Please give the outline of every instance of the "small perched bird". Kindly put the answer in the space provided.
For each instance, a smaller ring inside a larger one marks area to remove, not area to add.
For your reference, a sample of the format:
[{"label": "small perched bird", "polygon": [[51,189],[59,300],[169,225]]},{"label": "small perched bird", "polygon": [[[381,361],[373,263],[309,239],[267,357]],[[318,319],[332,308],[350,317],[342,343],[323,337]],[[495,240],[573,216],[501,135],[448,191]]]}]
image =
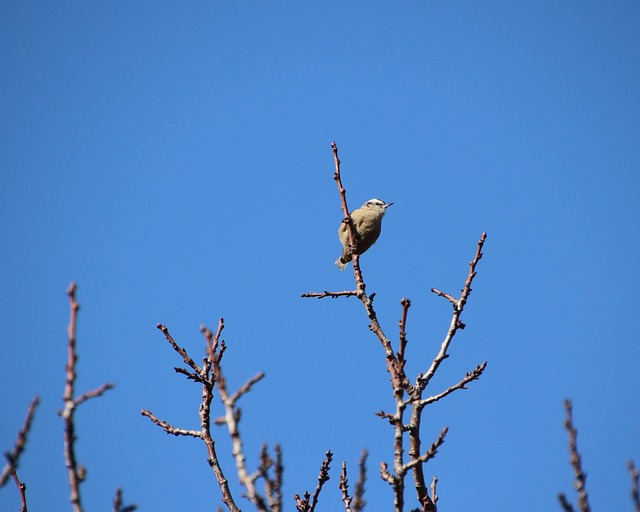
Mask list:
[{"label": "small perched bird", "polygon": [[[376,198],[368,200],[361,208],[355,210],[350,214],[355,230],[355,253],[360,255],[367,251],[377,240],[381,232],[382,219],[385,213],[387,208],[395,203],[387,203]],[[343,221],[338,231],[339,238],[343,246],[343,251],[341,256],[335,263],[340,270],[344,270],[351,259],[350,245],[347,224]]]}]

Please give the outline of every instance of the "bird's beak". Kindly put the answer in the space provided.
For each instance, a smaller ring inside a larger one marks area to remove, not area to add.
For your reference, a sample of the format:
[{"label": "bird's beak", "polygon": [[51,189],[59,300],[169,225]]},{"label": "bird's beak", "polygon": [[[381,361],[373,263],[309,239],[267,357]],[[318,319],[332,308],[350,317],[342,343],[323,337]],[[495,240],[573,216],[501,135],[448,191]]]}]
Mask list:
[{"label": "bird's beak", "polygon": [[384,205],[385,209],[393,205],[395,203],[393,202],[389,203],[388,203]]}]

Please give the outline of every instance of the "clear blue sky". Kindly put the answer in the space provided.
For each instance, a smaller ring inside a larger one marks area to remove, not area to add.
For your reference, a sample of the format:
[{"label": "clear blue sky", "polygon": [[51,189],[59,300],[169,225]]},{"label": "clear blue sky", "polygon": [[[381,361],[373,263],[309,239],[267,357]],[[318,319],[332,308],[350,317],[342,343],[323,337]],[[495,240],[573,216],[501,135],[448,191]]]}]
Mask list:
[{"label": "clear blue sky", "polygon": [[[62,423],[56,414],[63,392],[69,281],[76,280],[81,308],[78,336],[80,393],[112,380],[117,388],[78,411],[78,453],[89,474],[83,490],[87,510],[108,510],[116,486],[144,510],[213,510],[220,502],[201,442],[166,435],[139,414],[143,407],[181,427],[196,428],[200,389],[172,371],[181,362],[154,326],[162,321],[196,359],[202,352],[201,323],[214,328],[220,315],[227,321],[225,366],[232,388],[263,369],[268,375],[243,401],[242,429],[251,466],[262,442],[282,443],[285,457],[285,504],[294,510],[292,495],[314,487],[325,449],[336,453],[332,477],[321,497],[321,510],[339,510],[339,463],[346,459],[353,471],[362,448],[370,449],[368,511],[390,510],[392,492],[378,477],[378,462],[392,458],[392,430],[372,413],[393,406],[382,349],[368,329],[364,310],[355,300],[303,301],[301,292],[352,288],[352,274],[332,265],[340,250],[336,233],[341,217],[329,142],[337,140],[351,207],[375,196],[392,202],[380,241],[361,261],[385,331],[396,339],[401,297],[413,300],[408,323],[410,376],[425,370],[438,349],[450,319],[450,304],[428,292],[433,287],[457,294],[482,231],[489,235],[462,332],[429,392],[441,392],[485,359],[490,363],[481,381],[426,410],[423,439],[429,444],[445,424],[451,427],[447,441],[425,472],[439,475],[440,510],[532,511],[557,510],[556,492],[572,492],[562,400],[571,396],[594,510],[631,510],[626,460],[640,460],[638,289],[640,154],[640,4],[634,1],[266,2],[6,2],[0,7],[0,213],[4,227],[0,251],[2,346],[0,450],[10,449],[31,397],[43,397],[20,471],[32,510],[68,510],[68,490],[62,455]],[[0,490],[0,510],[19,510],[18,492],[11,486]],[[228,435],[217,433],[226,471],[233,476]]]}]

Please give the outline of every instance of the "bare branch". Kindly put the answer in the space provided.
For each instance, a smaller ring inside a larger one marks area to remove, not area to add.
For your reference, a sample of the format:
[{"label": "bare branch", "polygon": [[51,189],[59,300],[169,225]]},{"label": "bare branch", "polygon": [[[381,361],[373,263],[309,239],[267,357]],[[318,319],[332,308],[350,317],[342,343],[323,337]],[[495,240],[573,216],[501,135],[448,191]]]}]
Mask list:
[{"label": "bare branch", "polygon": [[15,467],[11,458],[9,454],[4,454],[10,467],[10,474],[13,478],[19,491],[21,499],[21,507],[20,512],[27,512],[26,489],[26,485],[20,481]]},{"label": "bare branch", "polygon": [[244,452],[243,445],[238,425],[240,420],[240,410],[236,405],[237,400],[251,389],[253,385],[265,376],[263,371],[250,379],[231,396],[228,391],[225,378],[221,367],[219,357],[212,357],[215,352],[215,347],[222,328],[220,323],[217,335],[212,337],[210,332],[205,328],[201,329],[208,341],[208,345],[211,349],[209,358],[214,360],[214,369],[213,373],[217,383],[221,400],[225,410],[224,422],[227,426],[232,442],[232,451],[235,461],[237,474],[241,484],[245,487],[247,496],[260,512],[267,512],[267,505],[265,499],[257,490],[255,484],[256,478],[249,474],[246,465],[246,459]]},{"label": "bare branch", "polygon": [[166,326],[159,323],[155,326],[163,332],[167,341],[170,343],[174,350],[180,354],[187,365],[192,368],[198,375],[201,371],[200,367],[191,359],[185,349],[180,347],[174,340],[170,334]]},{"label": "bare branch", "polygon": [[334,292],[326,290],[322,292],[313,292],[301,294],[301,298],[316,298],[320,299],[328,297],[334,298],[342,297],[346,297],[357,296],[359,292],[350,290],[344,291]]},{"label": "bare branch", "polygon": [[368,456],[368,450],[363,450],[361,457],[359,461],[359,478],[356,487],[353,505],[353,512],[362,512],[366,504],[364,497],[366,479],[367,475],[366,470],[366,463]]},{"label": "bare branch", "polygon": [[19,460],[26,447],[29,432],[35,415],[35,411],[39,403],[39,397],[35,396],[28,407],[27,414],[23,425],[19,431],[12,450],[6,454],[7,462],[0,475],[0,487],[4,486],[8,480],[8,477],[12,475],[12,470],[19,468]]},{"label": "bare branch", "polygon": [[[147,417],[166,432],[178,436],[188,436],[201,438],[205,444],[208,455],[207,461],[212,469],[222,494],[222,500],[231,512],[240,512],[231,494],[228,483],[218,459],[215,447],[215,441],[211,435],[211,403],[213,399],[213,390],[218,378],[213,368],[218,368],[225,349],[224,341],[217,343],[224,324],[220,318],[217,335],[213,335],[203,327],[202,330],[207,340],[207,357],[203,359],[202,367],[198,366],[191,358],[185,349],[180,347],[171,336],[167,328],[161,324],[157,324],[157,328],[162,331],[166,339],[175,351],[179,353],[185,362],[194,372],[197,378],[192,379],[202,384],[202,401],[199,409],[200,431],[181,429],[156,418],[150,411],[142,410],[141,413]],[[175,369],[180,373],[192,376],[191,372],[181,369]]]},{"label": "bare branch", "polygon": [[76,344],[77,315],[80,307],[75,297],[76,289],[76,284],[72,282],[67,291],[70,304],[70,319],[68,329],[68,357],[66,367],[66,381],[63,395],[64,409],[59,412],[64,421],[64,451],[69,483],[71,491],[70,500],[74,512],[83,512],[80,493],[80,483],[86,479],[86,469],[77,462],[75,447],[76,436],[75,432],[74,415],[77,406],[92,398],[98,397],[115,386],[111,383],[107,383],[92,391],[87,392],[74,399],[75,382],[77,377],[76,370],[77,357]]},{"label": "bare branch", "polygon": [[147,417],[154,423],[164,430],[168,434],[176,436],[187,436],[199,438],[202,438],[202,431],[181,429],[173,426],[167,422],[159,419],[155,416],[150,411],[142,409],[141,412],[142,415]]},{"label": "bare branch", "polygon": [[[406,298],[402,300],[402,315],[399,322],[399,346],[397,354],[379,322],[373,303],[374,294],[368,295],[357,255],[354,250],[357,238],[347,204],[346,193],[341,177],[341,164],[336,143],[332,142],[335,170],[334,176],[338,189],[351,252],[356,291],[307,293],[301,296],[320,298],[356,295],[363,305],[370,322],[369,328],[379,340],[385,353],[387,370],[390,375],[396,409],[392,412],[381,411],[375,414],[389,422],[394,429],[394,450],[393,471],[386,462],[380,464],[381,478],[393,487],[395,512],[401,512],[404,508],[404,478],[410,469],[413,473],[415,485],[422,512],[436,511],[435,477],[432,486],[432,500],[424,478],[423,465],[435,455],[446,434],[446,428],[427,453],[422,454],[420,435],[421,414],[426,405],[439,400],[459,389],[465,389],[467,384],[480,377],[486,366],[485,362],[468,374],[458,383],[438,395],[423,399],[422,393],[444,359],[448,357],[447,350],[457,330],[465,328],[460,318],[471,291],[471,286],[476,274],[476,267],[482,256],[482,248],[487,235],[482,233],[475,256],[471,262],[467,277],[459,299],[435,289],[431,290],[453,303],[454,311],[450,327],[438,353],[426,373],[418,375],[414,386],[405,373],[407,338],[407,317],[411,302]],[[404,462],[405,451],[404,440],[407,433],[410,441],[408,464]],[[411,420],[405,424],[404,415],[408,406],[411,406]],[[355,502],[353,508],[357,509]]]},{"label": "bare branch", "polygon": [[583,472],[581,457],[577,445],[577,437],[578,433],[573,424],[572,409],[572,403],[568,398],[565,402],[565,407],[567,415],[564,424],[565,428],[569,435],[570,461],[574,470],[575,478],[574,484],[578,494],[578,505],[580,512],[590,512],[590,508],[586,486],[586,481],[587,475]]},{"label": "bare branch", "polygon": [[348,483],[346,463],[347,462],[343,461],[342,466],[342,471],[340,477],[340,482],[339,487],[341,491],[342,499],[345,506],[345,512],[352,512],[351,505],[352,498],[349,494],[348,489]]},{"label": "bare branch", "polygon": [[437,487],[438,479],[436,475],[434,475],[431,485],[431,501],[433,504],[433,510],[437,510],[437,502],[439,498],[438,499],[437,492]]},{"label": "bare branch", "polygon": [[325,459],[322,464],[318,478],[318,483],[315,491],[312,498],[311,506],[308,512],[313,512],[318,502],[319,496],[323,486],[330,478],[329,472],[330,468],[330,464],[332,460],[333,456],[332,452],[330,450],[325,453]]},{"label": "bare branch", "polygon": [[559,499],[560,504],[565,512],[575,512],[573,507],[568,501],[566,495],[562,494],[561,492],[558,496],[558,501]]},{"label": "bare branch", "polygon": [[470,263],[469,272],[459,300],[455,299],[451,296],[432,288],[432,292],[444,297],[452,302],[454,311],[448,332],[441,345],[440,350],[427,372],[418,378],[418,385],[424,389],[435,374],[439,366],[448,356],[447,351],[450,344],[458,330],[464,328],[464,324],[459,320],[472,290],[471,286],[476,274],[476,267],[483,255],[482,250],[487,234],[483,233],[479,241],[475,257]]},{"label": "bare branch", "polygon": [[102,396],[105,392],[115,387],[115,384],[108,382],[96,389],[85,393],[79,397],[75,399],[75,405],[77,406],[90,399]]},{"label": "bare branch", "polygon": [[445,390],[445,391],[437,395],[429,397],[420,401],[419,404],[422,407],[438,401],[459,389],[467,389],[466,384],[478,379],[482,374],[486,367],[487,363],[486,361],[479,365],[471,372],[467,372],[465,376],[461,381]]},{"label": "bare branch", "polygon": [[136,511],[138,507],[134,504],[130,505],[123,505],[123,493],[121,488],[117,488],[113,501],[113,512],[131,512]]},{"label": "bare branch", "polygon": [[416,465],[425,463],[434,458],[437,453],[438,448],[443,444],[446,436],[448,432],[448,427],[445,427],[441,432],[437,439],[431,446],[429,450],[418,458],[412,460],[406,464],[403,468],[404,472],[415,467]]},{"label": "bare branch", "polygon": [[251,390],[252,386],[261,380],[266,376],[265,372],[259,372],[258,374],[251,378],[232,395],[229,399],[231,405],[235,405],[238,399]]},{"label": "bare branch", "polygon": [[[276,445],[274,449],[276,456],[275,462],[269,455],[266,444],[263,444],[260,455],[260,464],[255,478],[263,478],[265,482],[265,491],[271,512],[281,512],[282,508],[282,477],[284,469],[282,463],[282,453],[280,445]],[[273,467],[274,478],[270,476],[269,471]]]},{"label": "bare branch", "polygon": [[636,512],[640,512],[640,504],[639,477],[639,473],[637,468],[631,459],[628,463],[628,470],[629,468],[632,483],[631,494],[632,501],[634,505]]}]

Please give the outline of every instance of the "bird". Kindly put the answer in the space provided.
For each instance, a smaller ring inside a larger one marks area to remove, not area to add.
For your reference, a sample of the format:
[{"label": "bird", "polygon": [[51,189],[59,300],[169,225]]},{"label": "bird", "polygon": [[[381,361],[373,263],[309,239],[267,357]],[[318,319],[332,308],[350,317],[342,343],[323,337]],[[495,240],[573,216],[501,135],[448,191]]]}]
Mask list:
[{"label": "bird", "polygon": [[[350,213],[354,229],[355,254],[360,255],[367,251],[376,241],[380,235],[382,220],[385,214],[387,208],[395,203],[386,203],[379,199],[373,199],[369,200],[359,208]],[[338,232],[339,239],[343,246],[343,250],[342,254],[335,263],[340,270],[344,270],[352,258],[350,248],[348,229],[347,224],[343,221],[340,226]]]}]

